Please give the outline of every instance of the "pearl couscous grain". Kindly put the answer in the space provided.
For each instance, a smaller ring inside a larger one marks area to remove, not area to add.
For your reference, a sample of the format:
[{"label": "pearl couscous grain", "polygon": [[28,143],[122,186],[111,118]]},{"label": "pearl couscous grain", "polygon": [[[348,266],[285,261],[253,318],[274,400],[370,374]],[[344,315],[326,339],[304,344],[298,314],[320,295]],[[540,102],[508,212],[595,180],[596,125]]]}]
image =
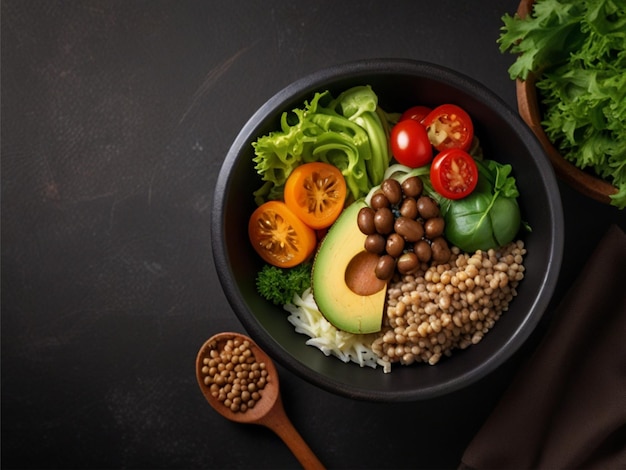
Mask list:
[{"label": "pearl couscous grain", "polygon": [[494,325],[517,294],[516,287],[525,275],[523,263],[526,252],[522,241],[516,241],[497,250],[479,251],[473,254],[461,253],[457,247],[452,247],[452,256],[447,263],[435,265],[422,264],[414,271],[394,279],[389,286],[387,297],[387,312],[381,332],[372,345],[372,350],[383,360],[408,365],[418,361],[434,365],[444,356],[450,356],[454,349],[464,349],[473,344],[477,344]]},{"label": "pearl couscous grain", "polygon": [[204,384],[209,387],[212,395],[234,412],[243,412],[255,406],[261,397],[264,388],[269,378],[265,363],[257,361],[254,355],[249,341],[237,338],[227,340],[223,347],[218,350],[216,345],[203,360],[202,372],[204,376]]}]

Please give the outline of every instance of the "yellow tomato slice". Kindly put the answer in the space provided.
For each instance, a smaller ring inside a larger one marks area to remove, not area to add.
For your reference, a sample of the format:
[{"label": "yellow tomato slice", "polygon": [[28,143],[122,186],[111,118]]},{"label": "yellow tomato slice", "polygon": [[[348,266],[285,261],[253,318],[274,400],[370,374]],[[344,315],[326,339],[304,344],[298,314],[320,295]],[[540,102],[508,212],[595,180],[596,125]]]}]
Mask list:
[{"label": "yellow tomato slice", "polygon": [[296,266],[309,258],[316,246],[316,236],[315,231],[304,223],[281,201],[268,201],[257,208],[250,217],[248,226],[249,238],[256,252],[268,263],[278,267],[285,268]]},{"label": "yellow tomato slice", "polygon": [[301,165],[295,168],[289,176],[285,184],[284,193],[284,199],[287,206],[308,226],[317,230],[327,228],[336,220],[343,209],[347,193],[346,182],[340,170],[333,165],[322,162],[313,162]]}]

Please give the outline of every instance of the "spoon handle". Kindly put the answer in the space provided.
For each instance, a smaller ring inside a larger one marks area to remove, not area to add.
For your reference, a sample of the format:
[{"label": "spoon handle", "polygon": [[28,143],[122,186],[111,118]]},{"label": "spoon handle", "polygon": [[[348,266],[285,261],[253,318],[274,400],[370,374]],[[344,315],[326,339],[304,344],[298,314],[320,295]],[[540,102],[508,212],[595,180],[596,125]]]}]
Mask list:
[{"label": "spoon handle", "polygon": [[325,466],[320,461],[293,425],[286,414],[280,402],[278,402],[273,411],[262,424],[269,428],[277,434],[289,448],[305,470],[325,470]]}]

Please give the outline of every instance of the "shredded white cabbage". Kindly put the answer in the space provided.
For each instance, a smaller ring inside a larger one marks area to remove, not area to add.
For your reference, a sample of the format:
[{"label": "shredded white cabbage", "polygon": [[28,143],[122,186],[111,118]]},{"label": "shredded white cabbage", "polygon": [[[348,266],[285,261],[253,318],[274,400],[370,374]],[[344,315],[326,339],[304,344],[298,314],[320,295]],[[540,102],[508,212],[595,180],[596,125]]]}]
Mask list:
[{"label": "shredded white cabbage", "polygon": [[362,367],[366,366],[374,368],[380,365],[385,373],[391,372],[391,363],[383,360],[372,351],[371,344],[378,334],[367,334],[361,335],[345,332],[334,327],[322,314],[317,307],[310,288],[300,295],[294,295],[293,304],[285,304],[283,308],[289,312],[288,321],[294,326],[297,333],[307,335],[310,339],[306,341],[307,345],[317,347],[327,356],[333,355],[344,362],[353,362],[358,364]]}]

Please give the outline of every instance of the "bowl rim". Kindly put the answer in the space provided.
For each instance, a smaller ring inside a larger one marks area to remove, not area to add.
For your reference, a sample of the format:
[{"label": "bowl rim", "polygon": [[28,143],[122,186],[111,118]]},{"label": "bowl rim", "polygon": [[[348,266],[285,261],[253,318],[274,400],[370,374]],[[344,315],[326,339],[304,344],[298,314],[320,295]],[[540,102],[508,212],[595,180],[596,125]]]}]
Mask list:
[{"label": "bowl rim", "polygon": [[[536,87],[537,76],[531,72],[526,80],[516,79],[515,83],[518,111],[523,119],[537,137],[544,148],[558,176],[577,191],[584,195],[604,204],[611,204],[611,195],[619,192],[616,187],[604,179],[580,169],[564,158],[550,140],[545,132],[541,123],[542,119]],[[521,0],[518,6],[517,14],[521,19],[532,13],[534,0]]]},{"label": "bowl rim", "polygon": [[462,88],[481,97],[488,97],[516,131],[522,134],[524,139],[537,150],[536,155],[546,155],[537,139],[517,113],[497,95],[479,82],[462,73],[441,65],[415,59],[386,58],[359,60],[337,64],[324,68],[298,79],[277,92],[254,113],[242,128],[230,148],[219,172],[214,192],[211,227],[212,249],[214,261],[223,290],[232,309],[250,336],[280,364],[304,380],[329,392],[353,399],[381,402],[415,401],[435,398],[464,388],[483,378],[507,361],[526,341],[539,322],[548,306],[557,283],[563,252],[563,214],[560,195],[553,168],[547,158],[537,158],[535,162],[541,172],[545,175],[547,188],[554,188],[545,210],[551,212],[550,233],[554,233],[550,254],[542,283],[538,294],[523,322],[517,326],[506,343],[493,355],[485,361],[451,380],[415,390],[395,391],[375,391],[336,381],[306,366],[291,355],[281,344],[277,343],[254,316],[240,296],[228,258],[224,231],[225,221],[224,209],[229,188],[229,171],[237,161],[238,149],[251,143],[251,138],[261,125],[262,118],[275,109],[284,109],[285,104],[291,102],[295,95],[302,96],[304,90],[315,90],[342,79],[361,74],[379,74],[394,73],[415,74],[419,71],[420,77],[438,79],[443,77],[455,86]]}]

